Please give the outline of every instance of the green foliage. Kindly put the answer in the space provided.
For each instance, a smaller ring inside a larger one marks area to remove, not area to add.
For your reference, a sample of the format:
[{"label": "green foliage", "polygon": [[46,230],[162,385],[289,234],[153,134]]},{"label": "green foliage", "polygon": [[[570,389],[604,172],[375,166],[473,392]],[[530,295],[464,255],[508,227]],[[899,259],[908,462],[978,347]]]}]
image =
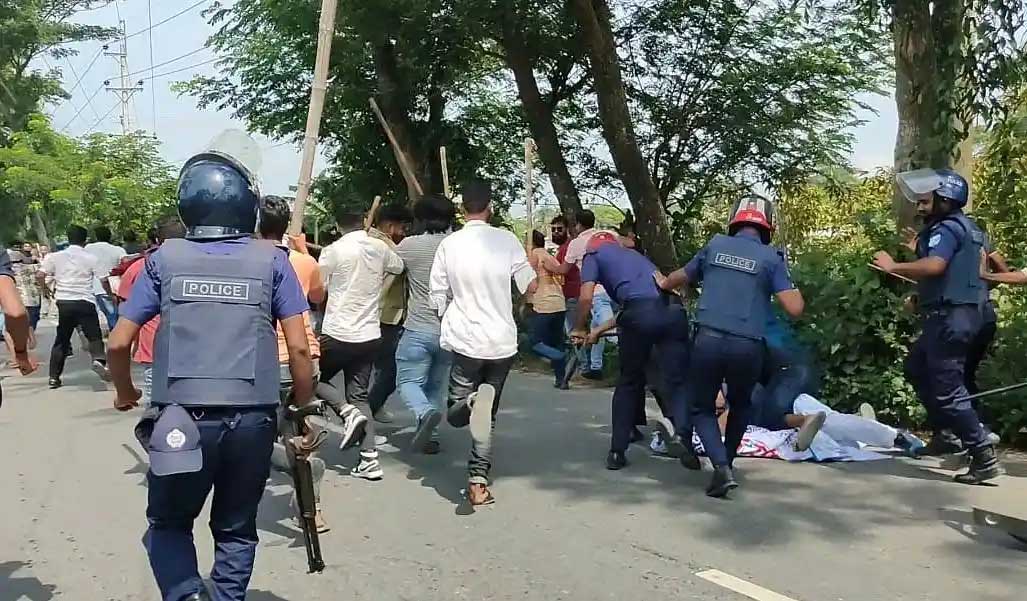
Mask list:
[{"label": "green foliage", "polygon": [[779,243],[784,243],[791,254],[792,276],[806,300],[806,310],[797,327],[798,336],[812,350],[823,373],[823,400],[840,410],[854,411],[861,402],[870,402],[890,421],[917,425],[925,415],[903,373],[903,362],[917,329],[915,317],[903,310],[904,298],[913,291],[908,284],[870,269],[867,264],[875,250],[899,248],[891,215],[891,176],[887,172],[839,184],[819,179],[783,195],[778,204]]},{"label": "green foliage", "polygon": [[50,234],[60,234],[70,222],[87,226],[106,225],[116,232],[146,232],[159,217],[174,210],[175,181],[170,166],[160,158],[155,140],[143,135],[118,136],[105,134],[95,134],[81,141],[55,132],[46,118],[37,114],[30,117],[25,130],[14,135],[9,147],[0,148],[0,198],[6,211],[11,211],[18,217],[4,223],[20,224],[28,212],[38,213]]},{"label": "green foliage", "polygon": [[6,142],[12,133],[23,128],[31,114],[41,109],[42,104],[69,96],[60,86],[61,72],[53,68],[43,71],[29,67],[34,58],[64,59],[77,53],[68,43],[109,38],[115,33],[113,29],[70,22],[69,18],[77,12],[106,3],[95,0],[23,0],[16,2],[0,2],[0,109],[0,143]]}]

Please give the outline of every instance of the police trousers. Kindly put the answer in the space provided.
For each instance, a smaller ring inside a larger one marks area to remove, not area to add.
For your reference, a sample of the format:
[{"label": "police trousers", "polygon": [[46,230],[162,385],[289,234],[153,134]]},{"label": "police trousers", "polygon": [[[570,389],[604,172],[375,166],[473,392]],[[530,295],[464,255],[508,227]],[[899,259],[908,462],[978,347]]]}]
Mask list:
[{"label": "police trousers", "polygon": [[[689,397],[692,403],[692,417],[695,429],[711,462],[717,467],[728,466],[732,464],[751,417],[751,398],[754,387],[761,376],[765,354],[764,341],[742,337],[709,328],[700,327],[696,335],[688,372]],[[727,383],[727,401],[730,410],[726,430],[722,440],[715,409],[716,399],[723,383]]]},{"label": "police trousers", "polygon": [[691,437],[692,428],[689,416],[685,372],[689,359],[689,324],[687,314],[683,306],[668,298],[626,300],[618,317],[619,353],[620,370],[612,402],[612,427],[611,450],[626,452],[640,408],[644,408],[647,379],[647,366],[653,353],[662,373],[663,403],[676,430],[687,444]]},{"label": "police trousers", "polygon": [[199,472],[162,476],[148,473],[148,529],[143,540],[163,601],[178,601],[202,590],[204,586],[199,574],[192,530],[194,521],[201,511],[209,493],[213,490],[210,526],[215,546],[211,577],[214,601],[244,601],[253,566],[258,539],[256,525],[257,510],[269,475],[271,451],[277,432],[275,406],[258,408],[216,407],[190,410],[200,432],[204,461],[203,468]]},{"label": "police trousers", "polygon": [[967,448],[978,447],[986,444],[986,436],[971,401],[965,399],[968,394],[965,384],[965,369],[968,351],[981,326],[981,313],[976,305],[957,305],[927,310],[923,322],[923,332],[911,349],[905,365],[906,376],[915,389],[919,399],[927,411],[929,421],[936,430],[949,428],[956,434]]}]

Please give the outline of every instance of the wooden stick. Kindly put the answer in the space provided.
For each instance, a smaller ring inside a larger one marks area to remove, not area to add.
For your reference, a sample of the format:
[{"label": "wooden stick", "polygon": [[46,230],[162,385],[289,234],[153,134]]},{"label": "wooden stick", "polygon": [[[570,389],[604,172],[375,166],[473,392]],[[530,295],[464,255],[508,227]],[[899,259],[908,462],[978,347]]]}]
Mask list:
[{"label": "wooden stick", "polygon": [[888,272],[876,265],[872,263],[867,263],[868,266],[873,269],[891,276],[906,282],[916,285],[917,283],[916,281],[907,277],[897,274]]},{"label": "wooden stick", "polygon": [[402,174],[408,185],[414,189],[419,197],[423,194],[423,188],[417,179],[414,171],[409,162],[409,160],[399,145],[388,123],[373,97],[368,100],[372,109],[382,126],[391,145]]},{"label": "wooden stick", "polygon": [[381,196],[379,195],[374,197],[370,210],[365,217],[364,226],[365,231],[370,230],[373,225],[379,209],[381,201]]},{"label": "wooden stick", "polygon": [[448,167],[447,154],[445,146],[441,146],[439,150],[443,181],[443,189],[445,197],[452,199]]},{"label": "wooden stick", "polygon": [[533,217],[533,163],[535,148],[535,143],[533,139],[529,137],[524,139],[524,191],[527,216],[527,241],[526,246],[530,254],[532,249],[533,241],[534,222]]},{"label": "wooden stick", "polygon": [[320,124],[327,87],[327,82],[336,13],[337,0],[322,0],[318,31],[318,40],[313,81],[310,98],[297,191],[293,212],[288,231],[293,236],[301,233],[306,202],[309,195]]}]

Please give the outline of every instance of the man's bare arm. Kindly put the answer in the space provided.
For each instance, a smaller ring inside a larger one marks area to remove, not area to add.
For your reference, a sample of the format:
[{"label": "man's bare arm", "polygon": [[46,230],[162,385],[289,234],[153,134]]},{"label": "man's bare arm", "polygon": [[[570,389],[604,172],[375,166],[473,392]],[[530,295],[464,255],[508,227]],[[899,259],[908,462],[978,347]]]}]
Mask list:
[{"label": "man's bare arm", "polygon": [[286,342],[289,359],[289,367],[293,383],[293,397],[297,406],[302,406],[312,401],[314,390],[313,373],[313,365],[308,344],[305,325],[302,314],[298,314],[284,319],[280,322]]}]

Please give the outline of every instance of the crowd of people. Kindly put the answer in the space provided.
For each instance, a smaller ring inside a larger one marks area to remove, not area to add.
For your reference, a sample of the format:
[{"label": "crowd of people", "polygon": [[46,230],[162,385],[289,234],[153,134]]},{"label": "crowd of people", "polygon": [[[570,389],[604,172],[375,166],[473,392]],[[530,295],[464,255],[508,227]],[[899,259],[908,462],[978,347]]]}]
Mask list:
[{"label": "crowd of people", "polygon": [[[757,195],[744,196],[731,209],[726,234],[717,235],[682,267],[665,274],[647,257],[629,219],[618,230],[598,230],[591,210],[558,216],[549,223],[552,251],[538,230],[525,241],[494,225],[492,186],[481,179],[463,183],[459,207],[442,194],[424,194],[411,207],[388,205],[370,213],[342,210],[336,216],[339,237],[322,249],[287,231],[292,213],[287,199],[260,193],[252,174],[230,156],[212,152],[191,158],[180,173],[178,215],[157,222],[146,248],[113,246],[109,229],[98,227],[90,244],[85,228],[70,226],[67,247],[52,253],[27,244],[0,257],[0,296],[15,364],[26,375],[37,367],[28,352],[44,299],[54,299],[58,330],[50,356],[49,387],[57,389],[75,330],[82,329],[95,373],[115,384],[117,410],[145,409],[135,432],[150,455],[147,550],[164,599],[207,599],[195,566],[191,527],[211,489],[215,490],[211,521],[216,548],[212,580],[220,599],[244,599],[257,543],[255,513],[271,468],[292,470],[278,424],[288,416],[286,405],[306,407],[319,401],[340,421],[341,448],[360,447],[351,476],[374,482],[385,477],[376,425],[396,419],[386,404],[394,392],[414,418],[410,452],[439,454],[441,421],[470,432],[465,495],[471,506],[492,504],[493,437],[505,385],[520,344],[514,303],[521,294],[530,306],[528,347],[551,365],[554,389],[568,389],[576,363],[586,379],[602,378],[604,342],[615,333],[620,368],[612,401],[612,436],[605,467],[614,471],[628,466],[628,446],[642,438],[647,390],[660,407],[652,450],[677,457],[686,469],[700,469],[700,450],[714,468],[706,493],[721,498],[737,487],[734,463],[750,425],[797,430],[795,451],[805,451],[825,427],[840,441],[899,447],[914,457],[933,450],[911,435],[864,418],[836,414],[816,400],[808,363],[789,341],[785,318],[802,315],[805,300],[790,278],[785,254],[771,244],[774,227],[773,202]],[[938,442],[952,436],[970,453],[970,468],[956,480],[975,485],[998,474],[994,445],[966,392],[987,303],[987,281],[1023,284],[1027,276],[989,270],[982,232],[962,212],[967,184],[953,172],[933,172],[903,181],[927,222],[915,245],[916,261],[899,264],[883,251],[874,258],[880,270],[921,281],[918,301],[926,327],[910,358],[908,372],[927,411]],[[325,466],[314,450],[287,448],[310,455],[318,498]],[[317,530],[330,529],[317,498]],[[135,386],[130,361],[142,367],[141,389]],[[697,289],[696,312],[690,317],[685,299]]]}]

